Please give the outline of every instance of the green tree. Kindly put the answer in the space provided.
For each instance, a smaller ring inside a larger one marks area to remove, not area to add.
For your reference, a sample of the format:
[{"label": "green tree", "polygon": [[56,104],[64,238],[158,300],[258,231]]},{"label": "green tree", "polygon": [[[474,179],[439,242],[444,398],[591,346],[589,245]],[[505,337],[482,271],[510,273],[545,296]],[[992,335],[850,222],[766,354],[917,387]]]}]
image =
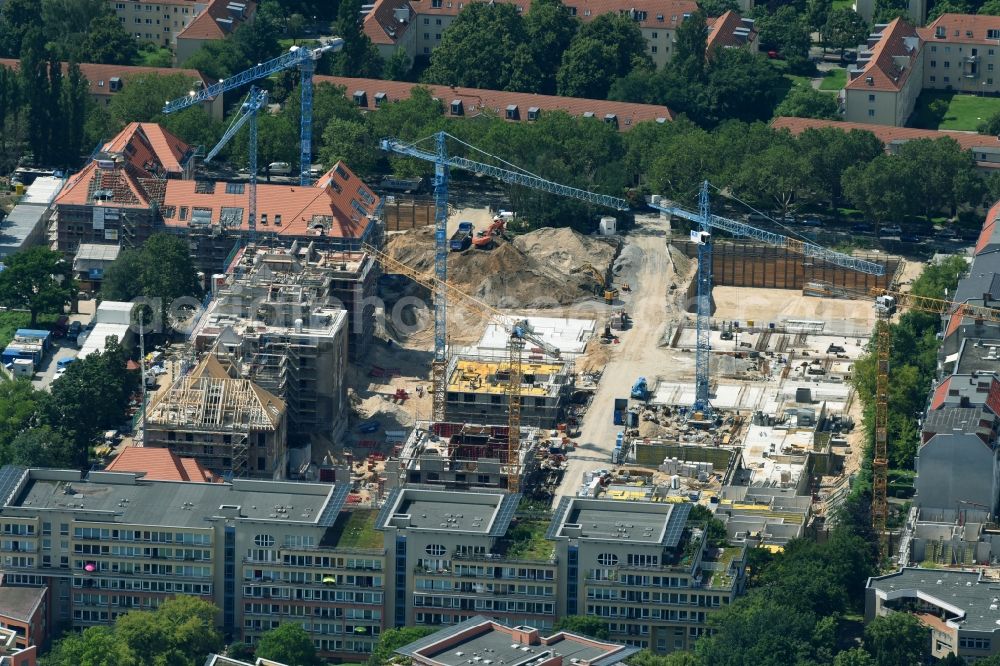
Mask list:
[{"label": "green tree", "polygon": [[831,10],[826,21],[822,27],[821,32],[825,46],[840,50],[842,58],[846,49],[855,47],[864,41],[868,33],[868,25],[860,15],[849,7],[842,7]]},{"label": "green tree", "polygon": [[594,38],[578,37],[565,52],[556,78],[558,94],[562,96],[601,99],[606,97],[615,75],[606,64],[611,61],[613,55],[611,47]]},{"label": "green tree", "polygon": [[48,140],[43,159],[45,164],[53,164],[67,153],[66,138],[66,126],[63,120],[60,106],[63,87],[62,72],[62,65],[56,58],[50,58],[48,65],[48,75],[49,79],[47,88],[48,96],[47,104],[51,118],[54,122],[48,130]]},{"label": "green tree", "polygon": [[831,4],[826,0],[807,0],[805,16],[806,23],[813,32],[822,32],[823,27],[826,23],[832,8]]},{"label": "green tree", "polygon": [[848,650],[842,651],[836,655],[833,662],[834,666],[876,666],[875,660],[871,656],[863,647],[856,647]]},{"label": "green tree", "polygon": [[22,55],[22,43],[27,33],[33,29],[37,29],[44,24],[42,16],[42,5],[36,0],[8,0],[0,6],[0,56],[16,58]]},{"label": "green tree", "polygon": [[547,94],[554,94],[556,90],[555,75],[562,61],[564,52],[568,49],[579,28],[579,22],[561,0],[532,0],[531,7],[524,21],[529,47],[540,74],[540,80],[536,92]]},{"label": "green tree", "polygon": [[834,127],[808,129],[798,136],[797,143],[800,150],[806,155],[817,191],[817,195],[825,198],[833,205],[839,203],[843,196],[840,176],[851,166],[867,164],[884,152],[884,144],[871,132],[856,130],[845,132]]},{"label": "green tree", "polygon": [[386,80],[407,81],[410,74],[412,63],[404,50],[398,49],[386,60],[383,67],[382,75]]},{"label": "green tree", "polygon": [[847,199],[871,221],[879,225],[894,219],[899,219],[915,212],[917,180],[911,170],[911,165],[901,157],[896,155],[880,155],[866,165],[855,165],[845,170],[841,179],[842,190]]},{"label": "green tree", "polygon": [[71,468],[74,463],[74,451],[73,444],[67,436],[61,431],[46,425],[23,431],[14,438],[8,447],[10,464],[29,467]]},{"label": "green tree", "polygon": [[1000,0],[986,0],[978,10],[976,14],[985,15],[1000,16]]},{"label": "green tree", "polygon": [[53,125],[51,121],[50,92],[46,51],[42,31],[38,28],[27,31],[23,39],[20,65],[21,89],[24,93],[25,113],[28,119],[28,145],[36,162],[43,163],[48,155],[50,133]]},{"label": "green tree", "polygon": [[701,0],[697,3],[700,11],[707,16],[720,17],[728,11],[740,12],[739,4],[733,0]]},{"label": "green tree", "polygon": [[909,170],[919,170],[920,175],[915,190],[924,215],[928,218],[935,212],[947,207],[953,216],[957,213],[957,209],[962,203],[978,204],[982,196],[982,180],[978,175],[974,156],[950,137],[934,140],[922,139],[907,142],[900,147],[899,155]]},{"label": "green tree", "polygon": [[564,631],[601,640],[605,640],[609,638],[608,626],[606,622],[595,616],[583,615],[570,615],[561,617],[554,625],[554,632]]},{"label": "green tree", "polygon": [[786,116],[835,120],[841,120],[838,102],[835,96],[815,89],[809,85],[795,86],[776,108],[774,112],[776,116]]},{"label": "green tree", "polygon": [[55,644],[51,652],[42,662],[47,666],[143,666],[125,643],[116,637],[114,627],[89,627],[80,634],[69,633]]},{"label": "green tree", "polygon": [[6,464],[10,462],[11,458],[9,447],[16,437],[27,430],[35,418],[39,408],[39,403],[44,397],[42,393],[34,389],[30,381],[26,379],[16,379],[18,380],[0,382],[0,464]]},{"label": "green tree", "polygon": [[109,13],[93,19],[90,23],[85,37],[79,45],[73,56],[87,62],[124,65],[134,64],[138,59],[138,44],[132,35],[128,33],[115,15]]},{"label": "green tree", "polygon": [[[441,43],[431,54],[429,66],[424,75],[426,81],[440,84],[506,90],[518,90],[512,86],[514,81],[525,82],[533,78],[532,85],[537,88],[540,77],[537,67],[528,73],[516,71],[513,55],[528,48],[528,36],[523,19],[512,4],[475,3],[468,3],[442,35]],[[490,44],[492,48],[483,48],[483,44]],[[528,92],[532,88],[519,88]]]},{"label": "green tree", "polygon": [[[977,130],[979,134],[996,136],[1000,137],[1000,112],[996,112],[986,120],[978,125]],[[1000,0],[997,0],[998,4],[998,10],[1000,10]]]},{"label": "green tree", "polygon": [[344,40],[343,48],[336,54],[324,56],[320,69],[341,76],[364,77],[376,78],[381,75],[382,61],[374,45],[362,29],[361,18],[362,0],[341,0],[338,7],[337,19],[333,31]]},{"label": "green tree", "polygon": [[780,6],[773,14],[762,16],[757,22],[762,47],[775,50],[787,61],[792,71],[803,71],[812,67],[809,58],[809,50],[811,42],[809,28],[805,21],[798,11],[791,5]]},{"label": "green tree", "polygon": [[[647,44],[637,23],[627,16],[610,13],[606,13],[585,24],[580,28],[569,49],[565,54],[558,76],[559,88],[563,89],[563,70],[572,59],[570,54],[574,52],[575,42],[591,40],[598,42],[603,48],[607,58],[604,75],[609,82],[607,86],[590,87],[601,91],[599,98],[605,98],[611,81],[627,75],[635,68],[652,69],[652,61],[647,53]],[[585,48],[584,53],[594,53],[593,48]]]},{"label": "green tree", "polygon": [[625,663],[629,666],[701,666],[701,663],[693,653],[689,652],[675,652],[665,655],[659,655],[647,649],[627,659]]},{"label": "green tree", "polygon": [[153,234],[138,250],[125,249],[108,269],[102,289],[106,298],[117,300],[132,300],[139,296],[160,301],[162,321],[167,322],[171,307],[179,298],[200,296],[201,290],[188,245],[182,237],[163,233]]},{"label": "green tree", "polygon": [[142,249],[123,248],[117,257],[106,270],[102,284],[102,295],[106,300],[117,301],[131,301],[142,294],[142,287],[141,280],[135,278],[141,274],[144,258]]},{"label": "green tree", "polygon": [[244,59],[237,45],[234,40],[211,40],[204,43],[200,48],[184,61],[183,67],[194,69],[213,79],[223,79],[241,71],[246,68],[248,64]]},{"label": "green tree", "polygon": [[302,34],[306,26],[306,19],[301,13],[295,12],[288,16],[285,28],[286,28],[286,34],[293,39],[293,44],[297,44],[299,38]]},{"label": "green tree", "polygon": [[286,622],[266,632],[261,636],[256,649],[256,657],[270,660],[290,666],[319,666],[324,663],[316,654],[316,649],[309,635],[300,624]]},{"label": "green tree", "polygon": [[323,147],[320,153],[320,157],[322,164],[329,168],[339,161],[343,161],[350,166],[352,170],[362,176],[367,175],[374,172],[377,146],[362,123],[335,118],[328,123],[322,139]]},{"label": "green tree", "polygon": [[275,17],[281,15],[281,10],[273,0],[263,0],[260,4],[255,15],[251,20],[243,22],[234,32],[231,38],[234,43],[244,62],[256,64],[270,59],[278,55],[281,50],[278,39],[281,29]]},{"label": "green tree", "polygon": [[173,74],[166,76],[150,73],[125,76],[121,91],[113,96],[108,107],[112,118],[119,128],[130,122],[158,122],[163,118],[162,109],[165,102],[188,95],[192,86],[190,78],[183,74]]},{"label": "green tree", "polygon": [[779,211],[786,215],[792,208],[810,200],[814,184],[811,170],[807,159],[792,141],[776,141],[751,160],[747,160],[734,183],[734,188],[740,196],[745,197],[765,208]]},{"label": "green tree", "polygon": [[76,293],[76,286],[72,276],[71,267],[61,254],[44,247],[35,247],[9,256],[5,260],[5,270],[0,273],[0,303],[8,307],[28,309],[31,315],[31,326],[35,327],[39,313],[61,313],[65,305],[70,302]]},{"label": "green tree", "polygon": [[706,14],[700,10],[686,18],[675,32],[676,43],[674,56],[671,62],[670,68],[677,71],[683,79],[689,82],[701,81],[704,77],[705,69],[708,30],[706,22]]},{"label": "green tree", "polygon": [[368,660],[368,666],[385,666],[395,654],[396,650],[408,644],[425,637],[435,632],[434,627],[402,627],[388,629],[382,632]]},{"label": "green tree", "polygon": [[961,0],[936,0],[929,10],[927,16],[927,22],[930,23],[943,14],[947,13],[958,14],[972,14],[973,12],[968,2]]},{"label": "green tree", "polygon": [[75,166],[77,158],[84,147],[85,141],[85,126],[89,96],[87,82],[80,71],[79,66],[74,62],[70,60],[67,70],[67,76],[63,78],[60,92],[59,105],[60,116],[62,120],[65,150],[62,155],[55,155],[56,159],[62,159],[61,165],[65,167]]},{"label": "green tree", "polygon": [[[73,463],[75,467],[86,467],[90,444],[100,432],[117,428],[122,421],[131,396],[139,385],[138,372],[125,372],[127,357],[121,345],[116,341],[108,343],[101,353],[92,354],[83,359],[69,365],[65,373],[52,383],[50,397],[43,402],[41,420],[63,431],[73,442]],[[95,400],[93,396],[100,396],[101,400]]]},{"label": "green tree", "polygon": [[725,49],[715,53],[710,65],[707,94],[716,123],[723,119],[735,119],[750,122],[770,119],[780,97],[781,76],[764,56],[741,49]]},{"label": "green tree", "polygon": [[727,542],[727,534],[725,526],[710,510],[701,505],[694,505],[688,519],[691,522],[702,524],[706,524],[706,531],[707,543],[713,547],[717,547],[724,546]]},{"label": "green tree", "polygon": [[920,664],[926,660],[930,652],[930,630],[911,614],[904,612],[899,612],[877,617],[865,627],[864,635],[866,647],[874,658],[876,666],[897,666],[901,664]]}]

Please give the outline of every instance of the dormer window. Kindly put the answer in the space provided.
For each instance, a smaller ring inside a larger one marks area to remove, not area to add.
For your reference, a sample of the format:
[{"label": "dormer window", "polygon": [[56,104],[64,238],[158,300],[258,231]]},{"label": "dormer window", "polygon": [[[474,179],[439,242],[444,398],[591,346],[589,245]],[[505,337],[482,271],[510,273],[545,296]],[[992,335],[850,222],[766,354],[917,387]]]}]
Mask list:
[{"label": "dormer window", "polygon": [[362,107],[367,107],[367,98],[365,90],[358,90],[353,93],[353,99],[357,106]]},{"label": "dormer window", "polygon": [[537,120],[539,115],[540,111],[538,107],[531,107],[528,109],[527,118],[530,122],[531,121]]},{"label": "dormer window", "polygon": [[506,119],[511,120],[519,120],[519,113],[517,105],[511,104],[506,107]]},{"label": "dormer window", "polygon": [[387,98],[387,94],[384,92],[377,92],[374,97],[375,101],[375,107],[382,107],[385,102],[386,102]]},{"label": "dormer window", "polygon": [[616,114],[609,113],[604,116],[604,122],[616,128],[618,127],[618,122]]},{"label": "dormer window", "polygon": [[464,114],[463,103],[461,99],[454,99],[450,104],[450,109],[451,115],[457,116],[461,116]]}]

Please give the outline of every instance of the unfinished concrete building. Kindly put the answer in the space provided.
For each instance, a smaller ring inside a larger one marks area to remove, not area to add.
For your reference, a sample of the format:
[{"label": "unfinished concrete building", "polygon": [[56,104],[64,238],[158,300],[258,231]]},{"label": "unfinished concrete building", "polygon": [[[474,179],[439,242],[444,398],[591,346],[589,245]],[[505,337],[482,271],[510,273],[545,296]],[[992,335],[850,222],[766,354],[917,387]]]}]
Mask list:
[{"label": "unfinished concrete building", "polygon": [[296,295],[302,293],[300,286],[285,291],[279,282],[266,289],[261,299],[244,298],[239,289],[221,289],[200,320],[192,337],[198,351],[211,351],[232,360],[240,376],[275,394],[285,402],[287,409],[289,447],[302,448],[316,444],[319,456],[334,444],[345,428],[347,401],[345,377],[347,358],[347,311],[299,301]]},{"label": "unfinished concrete building", "polygon": [[231,301],[238,297],[247,302],[248,307],[276,309],[274,315],[293,321],[299,314],[292,314],[290,320],[287,304],[295,306],[309,305],[345,309],[348,317],[348,347],[351,360],[362,359],[369,350],[374,330],[377,265],[367,253],[322,250],[313,242],[296,241],[284,248],[258,248],[255,254],[241,256],[235,270],[217,290]]},{"label": "unfinished concrete building", "polygon": [[[446,419],[452,422],[489,425],[506,425],[508,421],[508,401],[506,393],[510,370],[509,362],[495,357],[454,356],[450,362],[447,374],[448,380],[445,410]],[[540,360],[542,354],[527,350],[539,359],[525,358],[523,364],[521,424],[538,428],[553,428],[564,419],[565,411],[573,391],[572,364],[568,362]]]},{"label": "unfinished concrete building", "polygon": [[287,456],[285,403],[250,380],[235,377],[233,368],[227,367],[213,356],[208,354],[192,372],[178,378],[170,388],[156,397],[148,408],[143,446],[167,448],[178,454],[194,458],[205,467],[226,476],[272,478],[278,480],[286,478]]},{"label": "unfinished concrete building", "polygon": [[421,423],[411,433],[398,455],[386,461],[386,481],[389,488],[410,484],[422,484],[455,490],[462,490],[475,487],[504,489],[508,487],[510,474],[517,473],[523,482],[538,472],[543,457],[538,455],[542,448],[547,449],[542,431],[532,428],[522,428],[516,467],[509,466],[508,428],[504,426],[487,426],[450,423]]}]

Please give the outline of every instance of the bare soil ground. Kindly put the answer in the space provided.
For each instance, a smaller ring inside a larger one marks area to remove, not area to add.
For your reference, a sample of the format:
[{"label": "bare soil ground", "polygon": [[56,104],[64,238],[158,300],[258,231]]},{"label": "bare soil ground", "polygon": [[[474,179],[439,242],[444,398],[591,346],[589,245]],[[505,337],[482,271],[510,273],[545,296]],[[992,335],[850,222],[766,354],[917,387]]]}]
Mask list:
[{"label": "bare soil ground", "polygon": [[752,318],[757,325],[794,319],[819,320],[830,322],[841,322],[841,326],[847,326],[862,330],[872,330],[875,322],[874,308],[870,301],[823,298],[804,296],[800,292],[784,289],[766,289],[719,286],[713,288],[713,296],[716,307],[714,317],[719,320],[745,321]]}]

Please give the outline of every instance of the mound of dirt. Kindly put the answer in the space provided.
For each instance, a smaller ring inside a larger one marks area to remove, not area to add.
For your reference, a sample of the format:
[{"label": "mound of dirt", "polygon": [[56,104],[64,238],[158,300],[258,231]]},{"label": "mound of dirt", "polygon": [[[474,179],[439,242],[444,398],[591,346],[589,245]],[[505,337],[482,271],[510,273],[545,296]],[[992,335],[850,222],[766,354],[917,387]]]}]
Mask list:
[{"label": "mound of dirt", "polygon": [[[589,263],[602,273],[612,261],[617,251],[616,246],[602,239],[583,236],[567,228],[554,229],[545,228],[518,237],[512,242],[503,241],[491,250],[470,249],[460,253],[450,252],[448,256],[448,280],[456,287],[495,306],[510,308],[543,308],[569,304],[595,296],[596,280],[580,268]],[[389,241],[387,252],[396,259],[420,271],[429,272],[433,271],[433,230],[428,227],[410,233],[393,236]]]}]

